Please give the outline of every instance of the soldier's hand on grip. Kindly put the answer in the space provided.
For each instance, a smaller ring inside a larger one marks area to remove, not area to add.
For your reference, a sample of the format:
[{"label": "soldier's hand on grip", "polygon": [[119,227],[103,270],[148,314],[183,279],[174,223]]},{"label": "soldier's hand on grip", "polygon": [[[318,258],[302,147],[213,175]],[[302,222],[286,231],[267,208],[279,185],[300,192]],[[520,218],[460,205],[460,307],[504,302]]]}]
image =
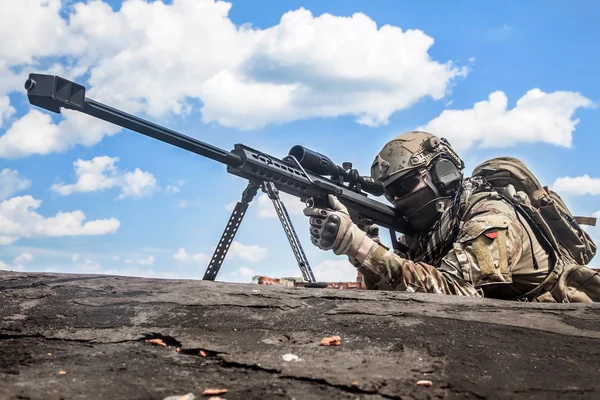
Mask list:
[{"label": "soldier's hand on grip", "polygon": [[332,250],[337,255],[344,254],[354,258],[365,240],[369,240],[368,245],[374,243],[357,225],[352,222],[347,209],[335,196],[329,194],[329,201],[332,208],[326,208],[308,207],[304,209],[304,214],[309,217],[310,230],[311,240],[313,244],[323,250]]}]

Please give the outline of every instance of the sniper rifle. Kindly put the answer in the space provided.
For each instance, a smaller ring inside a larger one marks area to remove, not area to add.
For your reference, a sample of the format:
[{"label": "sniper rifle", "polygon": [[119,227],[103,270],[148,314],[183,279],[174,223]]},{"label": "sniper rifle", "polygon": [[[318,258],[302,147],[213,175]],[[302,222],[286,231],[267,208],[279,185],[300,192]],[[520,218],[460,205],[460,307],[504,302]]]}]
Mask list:
[{"label": "sniper rifle", "polygon": [[248,180],[248,184],[232,213],[203,278],[208,281],[215,279],[234,237],[250,203],[260,188],[271,199],[295,256],[305,281],[317,287],[324,287],[317,283],[285,207],[278,195],[279,191],[287,193],[309,204],[321,207],[329,207],[328,194],[334,195],[348,208],[351,220],[364,230],[373,224],[389,229],[393,246],[397,248],[399,244],[396,239],[396,232],[411,234],[411,229],[392,207],[372,199],[367,195],[380,196],[384,192],[382,184],[369,177],[361,176],[351,163],[345,163],[340,167],[324,155],[301,146],[294,146],[286,157],[280,159],[241,144],[236,144],[231,152],[216,147],[86,97],[86,87],[58,76],[32,73],[26,81],[25,86],[30,104],[58,114],[62,108],[78,111],[211,159],[226,165],[229,173]]}]

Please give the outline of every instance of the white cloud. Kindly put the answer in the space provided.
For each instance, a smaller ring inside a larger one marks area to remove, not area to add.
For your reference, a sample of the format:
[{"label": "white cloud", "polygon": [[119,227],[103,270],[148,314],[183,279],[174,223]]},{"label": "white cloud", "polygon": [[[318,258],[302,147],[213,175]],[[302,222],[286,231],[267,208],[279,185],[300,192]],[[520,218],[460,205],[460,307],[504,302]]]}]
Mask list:
[{"label": "white cloud", "polygon": [[[428,53],[435,40],[420,30],[405,30],[391,25],[377,26],[376,22],[360,12],[346,18],[325,14],[317,16],[302,8],[283,14],[278,24],[266,29],[254,29],[244,25],[237,27],[228,17],[231,3],[208,0],[180,0],[170,3],[126,0],[116,12],[105,2],[62,2],[58,0],[20,0],[3,5],[4,22],[0,30],[4,37],[19,37],[18,47],[11,40],[0,43],[0,71],[7,82],[0,85],[0,121],[15,111],[7,101],[7,93],[22,89],[25,74],[14,74],[12,70],[31,70],[55,73],[87,84],[89,97],[135,113],[143,112],[157,118],[174,114],[187,114],[200,101],[203,121],[244,129],[314,117],[353,116],[358,123],[374,126],[385,124],[392,113],[406,108],[424,98],[440,99],[446,95],[454,79],[466,75],[466,68],[455,67],[452,63],[434,61]],[[34,109],[14,123],[0,139],[0,157],[12,158],[63,151],[77,145],[92,146],[106,136],[117,132],[118,128],[85,115],[65,110],[63,121],[55,125],[49,116]],[[63,11],[69,11],[68,21],[60,16]],[[79,78],[90,75],[87,83]],[[60,65],[66,55],[67,65]]]},{"label": "white cloud", "polygon": [[210,256],[203,253],[189,254],[186,252],[185,248],[179,248],[173,255],[173,259],[183,262],[187,262],[192,261],[196,262],[200,264],[205,264],[210,260]]},{"label": "white cloud", "polygon": [[45,217],[34,211],[43,203],[29,195],[25,196],[15,197],[0,202],[0,243],[9,244],[20,238],[27,238],[35,236],[49,236],[53,237],[64,236],[95,235],[100,235],[117,232],[121,222],[114,218],[93,220],[85,222],[86,218],[85,214],[79,210],[68,212],[58,212],[54,217]]},{"label": "white cloud", "polygon": [[[247,267],[243,266],[235,270],[230,272],[221,279],[226,282],[248,283],[252,283],[252,277],[258,274],[255,271]],[[216,280],[221,280],[220,278]]]},{"label": "white cloud", "polygon": [[348,260],[344,259],[345,260],[327,260],[313,267],[312,268],[316,279],[320,282],[355,282],[357,275],[357,269],[351,265]]},{"label": "white cloud", "polygon": [[8,96],[1,96],[0,99],[0,128],[1,128],[5,120],[9,119],[16,111],[15,108],[10,105],[10,100]]},{"label": "white cloud", "polygon": [[253,262],[257,262],[265,258],[267,254],[268,249],[255,245],[245,245],[237,241],[233,241],[230,246],[227,255],[226,259],[231,259],[238,258],[246,261]]},{"label": "white cloud", "polygon": [[136,198],[151,196],[154,191],[157,190],[157,182],[154,176],[150,172],[141,171],[138,167],[132,172],[128,172],[123,175],[123,183],[121,187],[122,193],[116,198],[121,199],[129,197]]},{"label": "white cloud", "polygon": [[152,256],[148,256],[147,258],[138,260],[138,264],[146,266],[151,266],[154,264],[155,258]]},{"label": "white cloud", "polygon": [[[10,104],[10,98],[8,97],[8,93],[15,90],[22,90],[22,84],[24,81],[24,75],[19,75],[12,72],[9,68],[8,62],[0,55],[0,76],[2,76],[2,80],[0,80],[0,128],[2,128],[5,122],[16,113],[16,109]],[[7,43],[6,42],[2,42],[1,46]]]},{"label": "white cloud", "polygon": [[492,92],[487,100],[476,103],[473,108],[462,110],[445,110],[437,117],[421,128],[449,140],[453,147],[460,149],[465,149],[474,145],[479,142],[482,147],[505,147],[521,143],[544,142],[560,146],[570,147],[572,142],[572,134],[580,119],[573,119],[574,112],[581,107],[592,107],[592,102],[578,93],[563,91],[557,91],[550,93],[546,93],[538,89],[532,89],[519,99],[514,108],[508,110],[508,100],[503,91]]},{"label": "white cloud", "polygon": [[[250,262],[258,262],[266,257],[268,250],[257,245],[245,245],[237,241],[233,241],[230,246],[229,250],[228,250],[226,259],[239,259]],[[210,256],[203,253],[190,254],[183,248],[178,248],[176,252],[173,255],[173,259],[182,262],[194,261],[200,264],[207,264],[210,260]]]},{"label": "white cloud", "polygon": [[77,263],[68,270],[70,270],[74,269],[76,271],[80,273],[85,273],[94,274],[101,273],[102,269],[102,267],[99,263],[95,262],[88,258],[87,258],[81,262]]},{"label": "white cloud", "polygon": [[18,238],[17,237],[2,235],[0,235],[0,245],[6,245],[14,243]]},{"label": "white cloud", "polygon": [[11,159],[28,156],[34,154],[44,155],[54,152],[61,152],[77,145],[92,146],[96,144],[106,135],[112,135],[118,132],[119,128],[106,122],[69,110],[63,110],[64,118],[60,123],[55,124],[48,113],[43,113],[37,109],[33,109],[13,123],[4,135],[0,136],[0,157]]},{"label": "white cloud", "polygon": [[79,254],[74,254],[71,258],[72,262],[74,263],[78,261],[80,256]]},{"label": "white cloud", "polygon": [[29,253],[21,253],[20,255],[16,257],[13,261],[17,264],[20,264],[25,262],[29,262],[33,261],[34,257]]},{"label": "white cloud", "polygon": [[[128,258],[123,260],[124,263],[128,265],[137,265],[150,266],[154,265],[155,260],[154,256],[149,256],[145,258],[142,258],[134,259]],[[119,258],[112,257],[113,262],[119,260],[117,259]]]},{"label": "white cloud", "polygon": [[556,179],[552,186],[552,190],[565,195],[600,195],[600,178],[593,178],[586,174],[582,176],[574,177],[561,177]]},{"label": "white cloud", "polygon": [[21,264],[11,265],[13,266],[9,265],[2,261],[0,261],[0,270],[15,271],[16,271],[20,272],[25,271],[25,267]]},{"label": "white cloud", "polygon": [[[306,205],[296,197],[290,195],[286,193],[280,192],[279,193],[280,198],[290,216],[304,216],[303,211]],[[256,211],[258,216],[262,218],[277,218],[277,214],[273,205],[272,201],[267,194],[261,194],[256,201]]]},{"label": "white cloud", "polygon": [[66,55],[76,52],[83,42],[69,34],[67,22],[58,15],[61,8],[61,0],[21,0],[17,1],[2,1],[3,18],[0,27],[0,36],[19,38],[18,44],[10,41],[1,41],[0,46],[0,58],[12,65],[33,63],[35,57]]},{"label": "white cloud", "polygon": [[167,191],[165,192],[176,194],[174,193],[179,193],[182,186],[183,186],[184,182],[183,180],[179,180],[173,185],[167,185],[165,189]]},{"label": "white cloud", "polygon": [[248,57],[236,66],[224,69],[213,75],[201,86],[199,93],[204,105],[202,109],[204,122],[216,121],[223,125],[247,129],[255,128],[270,123],[313,117],[334,117],[344,115],[355,116],[358,123],[374,126],[385,124],[392,113],[406,108],[425,97],[440,99],[447,93],[450,82],[455,78],[466,74],[466,70],[431,60],[428,51],[434,40],[419,30],[403,31],[397,27],[386,25],[378,28],[375,22],[361,12],[348,17],[338,17],[327,13],[315,18],[309,10],[299,9],[284,14],[278,25],[261,31],[245,32],[254,40]]},{"label": "white cloud", "polygon": [[0,173],[0,200],[3,200],[9,197],[13,194],[19,191],[27,189],[31,186],[31,181],[23,178],[19,175],[18,171],[5,168]]},{"label": "white cloud", "polygon": [[185,209],[189,206],[189,202],[186,200],[181,200],[176,203],[176,208],[181,209]]},{"label": "white cloud", "polygon": [[123,199],[128,197],[139,198],[152,195],[158,188],[156,179],[150,172],[141,171],[138,167],[132,172],[126,172],[120,171],[114,164],[119,160],[117,157],[99,156],[89,160],[85,160],[79,159],[73,163],[77,180],[74,184],[67,184],[61,183],[52,185],[51,189],[63,195],[69,195],[73,193],[78,193],[100,191],[116,187],[120,188],[121,192],[116,199]]}]

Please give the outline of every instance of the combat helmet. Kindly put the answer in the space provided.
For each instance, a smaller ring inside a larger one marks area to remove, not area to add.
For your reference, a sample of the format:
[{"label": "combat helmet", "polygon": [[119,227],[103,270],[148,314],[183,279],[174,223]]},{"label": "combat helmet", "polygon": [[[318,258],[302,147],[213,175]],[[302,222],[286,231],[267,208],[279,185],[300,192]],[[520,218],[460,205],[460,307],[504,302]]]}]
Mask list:
[{"label": "combat helmet", "polygon": [[448,188],[454,183],[461,180],[463,176],[461,171],[464,167],[464,163],[446,140],[424,131],[410,131],[397,136],[386,144],[376,157],[371,167],[371,175],[373,179],[381,181],[387,187],[400,178],[413,171],[419,171],[423,173],[430,171],[433,181],[439,194],[447,194]]}]

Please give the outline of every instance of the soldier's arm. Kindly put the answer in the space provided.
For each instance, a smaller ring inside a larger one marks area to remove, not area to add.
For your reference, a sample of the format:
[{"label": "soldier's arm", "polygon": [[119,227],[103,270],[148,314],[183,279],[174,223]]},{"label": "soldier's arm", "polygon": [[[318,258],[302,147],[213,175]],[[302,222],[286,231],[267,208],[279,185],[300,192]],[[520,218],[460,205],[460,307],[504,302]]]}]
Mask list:
[{"label": "soldier's arm", "polygon": [[424,263],[407,260],[378,244],[371,247],[364,260],[350,260],[363,275],[366,286],[370,289],[408,291],[473,296],[481,296],[484,290],[498,284],[512,283],[512,267],[521,260],[523,253],[521,243],[526,239],[524,230],[510,206],[500,201],[488,201],[473,209],[472,216],[464,225],[453,247],[443,260],[439,268]]},{"label": "soldier's arm", "polygon": [[379,244],[375,244],[362,262],[355,259],[351,260],[363,276],[367,289],[386,290],[397,290],[402,291],[471,296],[481,297],[481,293],[472,285],[464,280],[461,276],[450,271],[439,270],[433,266],[420,262],[415,262],[403,258]]}]

